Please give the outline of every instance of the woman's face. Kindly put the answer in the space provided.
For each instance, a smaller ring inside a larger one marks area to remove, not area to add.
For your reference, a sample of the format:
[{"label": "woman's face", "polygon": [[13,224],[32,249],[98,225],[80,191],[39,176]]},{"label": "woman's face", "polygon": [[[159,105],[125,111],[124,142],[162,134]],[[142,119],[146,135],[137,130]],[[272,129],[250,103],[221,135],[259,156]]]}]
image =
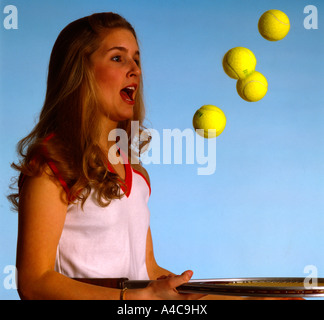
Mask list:
[{"label": "woman's face", "polygon": [[118,28],[112,30],[104,37],[98,50],[93,53],[91,57],[91,61],[94,74],[102,101],[102,110],[103,115],[116,122],[131,119],[133,115],[133,110],[135,102],[135,98],[140,81],[141,71],[139,67],[139,50],[137,42],[130,30]]}]

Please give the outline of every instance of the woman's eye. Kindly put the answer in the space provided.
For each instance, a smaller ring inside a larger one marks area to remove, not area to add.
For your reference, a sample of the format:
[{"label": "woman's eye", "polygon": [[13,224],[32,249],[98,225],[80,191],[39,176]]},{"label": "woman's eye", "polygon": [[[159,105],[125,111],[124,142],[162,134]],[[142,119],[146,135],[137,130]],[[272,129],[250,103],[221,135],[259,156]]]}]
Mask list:
[{"label": "woman's eye", "polygon": [[121,60],[121,56],[116,56],[111,59],[116,62],[120,62]]}]

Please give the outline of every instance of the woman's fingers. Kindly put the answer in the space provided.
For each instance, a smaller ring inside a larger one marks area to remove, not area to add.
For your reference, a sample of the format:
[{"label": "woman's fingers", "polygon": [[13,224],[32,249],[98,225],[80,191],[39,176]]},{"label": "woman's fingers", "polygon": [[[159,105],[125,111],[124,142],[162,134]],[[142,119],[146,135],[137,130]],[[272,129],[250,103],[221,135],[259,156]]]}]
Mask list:
[{"label": "woman's fingers", "polygon": [[192,270],[188,270],[179,275],[168,278],[168,283],[170,287],[176,294],[175,299],[184,300],[195,300],[201,298],[205,296],[204,294],[195,294],[179,293],[176,288],[183,284],[188,282],[191,278],[193,274]]},{"label": "woman's fingers", "polygon": [[193,274],[194,273],[190,270],[188,270],[179,275],[175,276],[169,279],[174,287],[176,287],[180,286],[180,285],[188,282],[191,278]]},{"label": "woman's fingers", "polygon": [[[187,270],[181,275],[176,277],[176,287],[188,282],[192,277],[193,273],[191,270]],[[178,293],[177,291],[178,295],[177,299],[184,300],[196,300],[201,298],[205,296],[205,294],[200,294],[182,293]],[[176,291],[176,288],[175,289]]]},{"label": "woman's fingers", "polygon": [[153,294],[156,298],[161,299],[186,300],[196,300],[206,295],[194,294],[179,293],[176,288],[183,284],[188,282],[191,278],[193,274],[192,270],[187,270],[180,275],[176,275],[170,274],[168,276],[164,275],[159,277],[156,281],[151,282],[149,286],[153,290]]}]

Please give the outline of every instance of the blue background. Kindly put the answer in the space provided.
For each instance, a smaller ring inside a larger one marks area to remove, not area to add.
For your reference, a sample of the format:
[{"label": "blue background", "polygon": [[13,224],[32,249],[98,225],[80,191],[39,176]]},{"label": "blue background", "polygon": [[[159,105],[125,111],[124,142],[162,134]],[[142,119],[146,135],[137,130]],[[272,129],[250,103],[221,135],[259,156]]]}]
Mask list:
[{"label": "blue background", "polygon": [[[33,128],[45,96],[47,67],[51,50],[58,33],[71,21],[95,12],[113,11],[122,15],[135,26],[140,42],[144,79],[144,89],[148,120],[147,127],[156,129],[162,134],[163,129],[190,129],[194,111],[204,104],[214,104],[223,110],[227,118],[227,127],[217,139],[217,167],[214,175],[204,176],[197,175],[198,164],[153,164],[145,166],[151,177],[152,193],[150,200],[151,223],[156,259],[160,265],[178,274],[189,268],[194,271],[194,278],[230,277],[287,276],[305,277],[304,266],[313,265],[318,269],[318,276],[324,277],[323,235],[324,215],[324,124],[323,61],[324,35],[322,27],[324,8],[322,1],[284,0],[263,1],[241,0],[216,1],[208,0],[135,0],[74,0],[69,1],[15,0],[0,2],[1,14],[5,5],[14,4],[18,10],[18,30],[7,30],[0,24],[0,119],[1,123],[0,244],[0,299],[18,299],[16,290],[6,290],[3,285],[6,275],[3,271],[6,266],[15,264],[17,228],[17,213],[11,211],[6,196],[9,192],[10,179],[15,173],[9,166],[16,158],[15,144]],[[249,103],[241,99],[236,92],[236,82],[225,74],[222,68],[222,57],[231,47],[242,46],[252,49],[257,59],[257,70],[267,77],[270,89],[264,99],[255,103]],[[257,23],[261,14],[270,9],[280,9],[290,17],[291,29],[287,37],[281,41],[269,42],[258,34]],[[304,7],[311,4],[318,8],[318,30],[304,29]]]}]

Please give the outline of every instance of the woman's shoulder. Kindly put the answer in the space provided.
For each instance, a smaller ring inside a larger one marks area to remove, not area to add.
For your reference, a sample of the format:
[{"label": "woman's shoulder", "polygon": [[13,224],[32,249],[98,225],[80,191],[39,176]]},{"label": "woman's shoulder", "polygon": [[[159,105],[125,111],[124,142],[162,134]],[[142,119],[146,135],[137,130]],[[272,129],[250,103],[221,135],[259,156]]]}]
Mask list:
[{"label": "woman's shoulder", "polygon": [[52,169],[46,164],[45,164],[40,167],[38,175],[29,176],[22,173],[20,174],[18,184],[19,193],[19,197],[23,197],[27,195],[29,198],[32,192],[33,199],[41,199],[45,194],[48,199],[49,197],[48,193],[54,198],[59,198],[63,203],[68,203],[66,193],[62,185],[53,175]]}]

